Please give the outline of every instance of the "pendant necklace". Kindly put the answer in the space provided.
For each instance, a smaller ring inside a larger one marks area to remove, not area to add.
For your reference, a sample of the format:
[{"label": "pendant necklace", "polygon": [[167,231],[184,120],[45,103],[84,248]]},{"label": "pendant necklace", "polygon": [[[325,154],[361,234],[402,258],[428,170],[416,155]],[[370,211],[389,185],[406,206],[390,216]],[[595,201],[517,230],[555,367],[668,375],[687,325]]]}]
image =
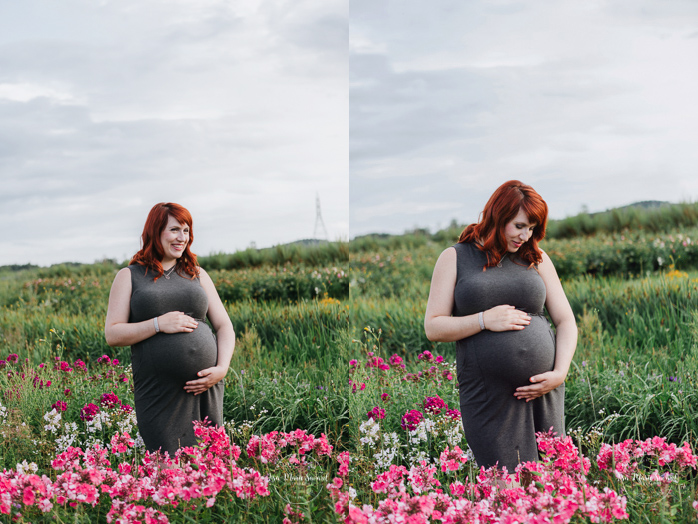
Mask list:
[{"label": "pendant necklace", "polygon": [[170,276],[176,267],[176,265],[175,263],[168,271],[164,271],[163,274],[165,278],[169,280],[170,278]]}]

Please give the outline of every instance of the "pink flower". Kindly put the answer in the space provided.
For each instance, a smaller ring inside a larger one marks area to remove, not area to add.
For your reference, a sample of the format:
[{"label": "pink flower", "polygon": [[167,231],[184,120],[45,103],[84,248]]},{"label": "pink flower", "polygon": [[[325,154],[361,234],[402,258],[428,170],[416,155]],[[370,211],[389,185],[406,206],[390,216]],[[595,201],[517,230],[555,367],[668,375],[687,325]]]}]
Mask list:
[{"label": "pink flower", "polygon": [[445,449],[440,456],[441,470],[444,472],[453,471],[457,471],[463,463],[467,461],[465,454],[457,445],[451,451],[447,445]]},{"label": "pink flower", "polygon": [[415,493],[421,493],[430,490],[431,488],[440,486],[440,482],[434,476],[437,470],[436,466],[429,466],[426,461],[421,461],[419,465],[412,466],[409,473],[409,480]]},{"label": "pink flower", "polygon": [[341,477],[345,477],[348,473],[349,469],[349,464],[351,461],[351,457],[349,452],[346,451],[341,453],[337,456],[337,460],[340,465],[339,468],[338,473]]},{"label": "pink flower", "polygon": [[127,451],[135,445],[135,443],[128,433],[124,432],[122,435],[117,432],[111,439],[111,445],[112,453],[123,453]]}]

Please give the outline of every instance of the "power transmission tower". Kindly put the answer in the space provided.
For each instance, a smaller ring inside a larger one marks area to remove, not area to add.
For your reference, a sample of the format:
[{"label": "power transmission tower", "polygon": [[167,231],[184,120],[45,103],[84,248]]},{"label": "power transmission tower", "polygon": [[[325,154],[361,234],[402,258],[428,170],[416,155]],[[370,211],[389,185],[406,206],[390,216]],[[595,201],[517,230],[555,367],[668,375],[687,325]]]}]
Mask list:
[{"label": "power transmission tower", "polygon": [[321,212],[321,207],[320,203],[319,194],[316,194],[316,219],[314,231],[313,238],[319,240],[317,235],[319,226],[320,226],[324,235],[324,239],[329,242],[329,236],[322,217]]}]

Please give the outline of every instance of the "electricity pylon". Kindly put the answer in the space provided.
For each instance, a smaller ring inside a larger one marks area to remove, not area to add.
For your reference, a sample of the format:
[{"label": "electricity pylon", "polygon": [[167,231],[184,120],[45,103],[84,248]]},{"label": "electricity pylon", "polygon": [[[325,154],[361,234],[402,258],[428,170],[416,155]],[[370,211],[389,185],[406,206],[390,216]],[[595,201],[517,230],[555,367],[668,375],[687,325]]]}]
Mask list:
[{"label": "electricity pylon", "polygon": [[324,234],[324,239],[329,242],[329,236],[322,217],[321,211],[321,207],[320,203],[319,194],[316,194],[316,219],[314,231],[313,238],[319,240],[317,235],[318,233],[318,229],[320,226]]}]

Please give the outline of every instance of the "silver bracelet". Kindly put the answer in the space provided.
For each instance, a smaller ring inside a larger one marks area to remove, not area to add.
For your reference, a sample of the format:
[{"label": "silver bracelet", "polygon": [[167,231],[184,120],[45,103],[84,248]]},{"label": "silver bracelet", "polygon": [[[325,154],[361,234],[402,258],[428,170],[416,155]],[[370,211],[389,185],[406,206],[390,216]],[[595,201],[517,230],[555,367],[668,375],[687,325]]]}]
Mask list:
[{"label": "silver bracelet", "polygon": [[156,332],[156,334],[160,332],[160,330],[158,322],[157,317],[154,317],[153,319],[154,325]]},{"label": "silver bracelet", "polygon": [[483,331],[487,328],[485,328],[484,319],[484,312],[482,311],[478,313],[478,319],[481,330],[482,331]]}]

